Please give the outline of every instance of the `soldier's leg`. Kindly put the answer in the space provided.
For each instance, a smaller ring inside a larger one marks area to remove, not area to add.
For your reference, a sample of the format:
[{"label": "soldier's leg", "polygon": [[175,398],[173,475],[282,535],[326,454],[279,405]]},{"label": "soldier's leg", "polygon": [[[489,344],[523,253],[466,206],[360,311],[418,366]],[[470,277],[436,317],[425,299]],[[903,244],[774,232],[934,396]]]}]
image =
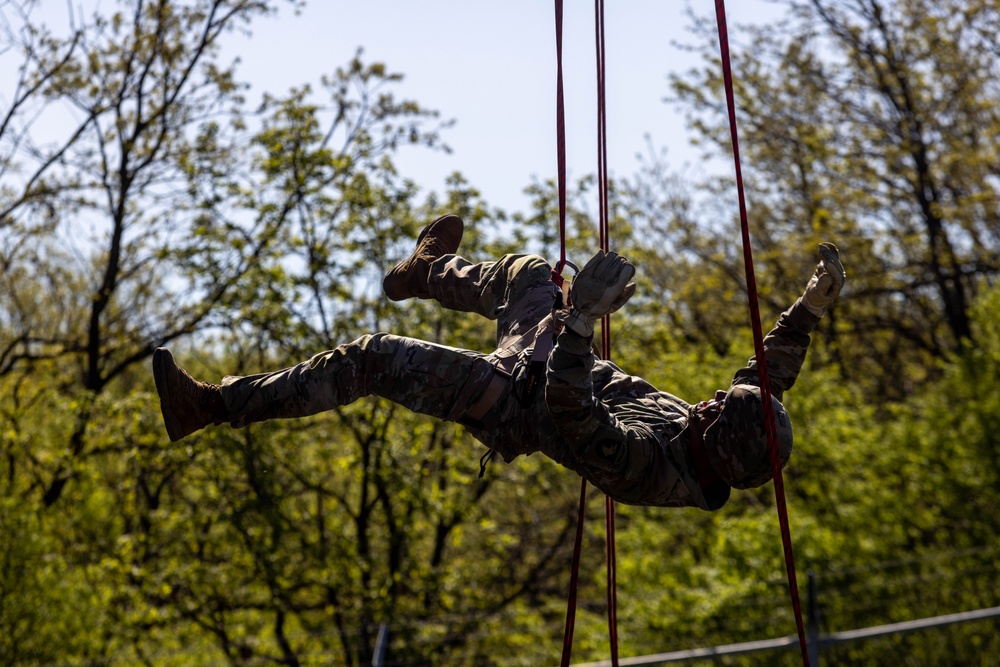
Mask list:
[{"label": "soldier's leg", "polygon": [[278,371],[249,376],[224,378],[221,386],[199,382],[174,363],[169,351],[160,348],[154,355],[154,376],[167,431],[171,440],[175,441],[209,425],[229,422],[236,427],[270,419],[303,417],[348,404],[364,396],[381,396],[417,412],[452,421],[462,418],[482,395],[494,374],[494,367],[482,354],[387,334],[376,334],[363,337],[292,367]]},{"label": "soldier's leg", "polygon": [[551,280],[551,268],[545,260],[535,255],[507,255],[496,261],[473,263],[456,254],[440,258],[432,263],[428,284],[430,296],[449,309],[477,313],[498,322],[497,345],[506,338],[519,335],[534,326],[551,311],[559,290]]},{"label": "soldier's leg", "polygon": [[302,417],[319,413],[370,395],[381,396],[416,412],[452,421],[461,418],[485,389],[493,374],[493,366],[478,353],[387,334],[365,336],[292,367],[279,371],[250,376],[224,378],[221,389],[230,423],[235,427],[270,419]]},{"label": "soldier's leg", "polygon": [[493,320],[498,320],[498,343],[527,323],[529,329],[549,312],[557,290],[551,283],[551,269],[543,259],[534,255],[508,255],[496,261],[472,263],[457,254],[465,226],[458,216],[446,215],[433,221],[420,234],[413,252],[388,272],[383,281],[384,292],[390,300],[399,301],[411,298],[436,299],[446,308],[467,312],[474,312]]}]

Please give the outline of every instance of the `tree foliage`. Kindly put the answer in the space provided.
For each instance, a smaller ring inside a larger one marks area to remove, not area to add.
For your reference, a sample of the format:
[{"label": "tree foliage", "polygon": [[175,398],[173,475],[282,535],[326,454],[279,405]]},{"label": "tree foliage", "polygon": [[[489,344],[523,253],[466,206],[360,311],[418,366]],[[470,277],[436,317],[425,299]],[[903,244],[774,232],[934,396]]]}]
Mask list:
[{"label": "tree foliage", "polygon": [[[829,238],[840,244],[851,269],[849,295],[836,317],[867,345],[862,348],[839,345],[833,350],[845,373],[875,395],[899,399],[923,381],[933,362],[971,336],[969,309],[984,280],[995,278],[1000,268],[1000,239],[997,234],[997,61],[992,29],[999,17],[992,3],[855,0],[814,0],[787,3],[791,10],[783,25],[747,28],[734,67],[744,167],[757,253],[767,270],[768,282],[793,285],[810,262],[817,241]],[[721,72],[710,26],[700,23],[708,68],[672,77],[674,93],[690,111],[698,137],[724,155],[729,153],[729,135],[721,103]],[[711,182],[713,196],[733,191],[728,178]],[[707,249],[725,243],[725,237],[700,234]],[[837,330],[838,319],[832,318],[824,333],[828,336]]]},{"label": "tree foliage", "polygon": [[[367,332],[387,330],[481,351],[495,345],[493,324],[425,302],[393,304],[380,296],[381,273],[410,251],[415,233],[440,212],[458,212],[468,223],[462,250],[471,260],[530,249],[557,258],[555,184],[529,183],[530,210],[508,214],[493,207],[457,172],[436,192],[425,193],[393,163],[398,150],[446,150],[447,120],[394,92],[402,75],[358,55],[325,77],[249,103],[235,65],[218,62],[220,39],[297,2],[127,0],[60,33],[32,21],[32,2],[5,1],[0,58],[19,64],[0,128],[0,602],[0,665],[371,665],[379,630],[388,629],[388,665],[535,665],[555,662],[561,644],[579,479],[540,456],[479,468],[480,447],[458,426],[429,420],[371,398],[308,419],[202,431],[176,444],[166,440],[147,364],[153,348],[167,344],[197,377],[211,381],[290,364]],[[785,401],[796,429],[796,450],[785,474],[801,583],[814,571],[825,633],[996,605],[997,521],[1000,346],[995,185],[996,9],[987,4],[818,0],[792,3],[783,30],[739,31],[749,41],[734,52],[762,314],[769,323],[799,294],[815,264],[815,243],[830,238],[843,249],[850,287],[816,334],[806,369]],[[691,401],[726,385],[752,352],[729,179],[712,177],[691,185],[654,154],[638,173],[610,184],[615,246],[639,265],[640,291],[611,327],[614,362]],[[618,507],[618,618],[623,656],[783,636],[793,631],[770,487],[738,494],[719,512]],[[970,664],[997,651],[995,625],[975,624],[826,649],[824,661],[846,664]],[[594,661],[608,654],[600,496],[589,498],[574,658]],[[694,134],[710,149],[727,151],[716,63],[709,47],[707,69],[674,79],[675,96],[691,111]],[[595,244],[592,176],[571,185],[568,216],[570,257],[587,257]],[[797,664],[790,651],[766,662]],[[752,655],[725,664],[760,664]]]}]

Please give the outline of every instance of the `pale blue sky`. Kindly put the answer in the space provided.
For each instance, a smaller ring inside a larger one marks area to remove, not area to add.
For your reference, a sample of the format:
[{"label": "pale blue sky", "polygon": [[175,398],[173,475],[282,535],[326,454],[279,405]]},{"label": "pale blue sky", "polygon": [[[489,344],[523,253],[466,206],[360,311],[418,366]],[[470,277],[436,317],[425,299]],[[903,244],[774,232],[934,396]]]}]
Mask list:
[{"label": "pale blue sky", "polygon": [[[347,63],[359,46],[364,48],[366,62],[381,61],[406,76],[397,93],[458,121],[444,136],[454,152],[445,154],[410,148],[396,159],[403,175],[414,179],[426,190],[443,190],[445,176],[460,170],[492,206],[523,211],[527,203],[521,191],[534,179],[552,179],[556,172],[555,105],[556,75],[553,0],[310,0],[298,15],[283,6],[277,16],[254,22],[251,36],[228,35],[225,58],[241,57],[238,77],[252,85],[248,98],[254,106],[264,92],[279,94],[306,83],[318,84],[320,77]],[[676,169],[697,159],[682,117],[662,99],[669,94],[667,75],[701,64],[695,57],[673,46],[676,41],[691,42],[683,0],[616,0],[606,3],[606,82],[609,172],[624,177],[638,169],[637,153],[646,152],[646,134],[657,148],[667,147],[670,165]],[[570,179],[596,171],[596,108],[594,6],[590,1],[569,0],[564,3],[563,49],[567,132],[567,159]],[[115,0],[40,0],[32,18],[64,27],[69,7],[88,17],[97,8],[109,13],[117,8]],[[775,19],[780,11],[771,0],[730,0],[727,7],[730,38],[734,45],[740,40],[740,22]],[[714,1],[692,0],[698,14],[714,17]],[[732,169],[731,164],[716,163],[715,169]]]},{"label": "pale blue sky", "polygon": [[[241,49],[243,76],[261,90],[278,92],[305,81],[318,81],[319,76],[347,62],[359,45],[365,48],[365,59],[382,61],[406,76],[401,92],[457,121],[445,136],[454,151],[451,155],[433,155],[423,150],[407,150],[398,161],[403,172],[427,188],[441,190],[445,175],[459,169],[492,205],[514,210],[525,207],[521,191],[533,178],[554,178],[556,170],[555,111],[556,76],[554,2],[543,0],[312,0],[298,16],[284,10],[278,18],[256,24],[247,49]],[[682,118],[662,100],[668,93],[667,72],[686,70],[698,61],[671,45],[676,40],[691,42],[682,0],[612,0],[605,9],[609,171],[620,176],[635,172],[637,153],[645,151],[647,132],[656,146],[666,146],[672,167],[695,159]],[[570,0],[564,3],[563,51],[567,130],[567,158],[571,177],[596,171],[596,108],[594,3]],[[737,23],[779,14],[768,0],[731,0],[727,9],[731,41],[739,40]],[[714,2],[700,0],[694,4],[698,12],[714,16]]]}]

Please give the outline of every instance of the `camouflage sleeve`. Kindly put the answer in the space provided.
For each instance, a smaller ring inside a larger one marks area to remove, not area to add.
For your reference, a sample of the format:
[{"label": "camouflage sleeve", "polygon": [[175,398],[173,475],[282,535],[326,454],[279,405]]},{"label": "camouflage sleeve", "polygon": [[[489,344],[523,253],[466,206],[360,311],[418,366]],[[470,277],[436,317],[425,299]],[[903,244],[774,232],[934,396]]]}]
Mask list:
[{"label": "camouflage sleeve", "polygon": [[[809,311],[802,303],[801,298],[789,309],[782,313],[773,329],[765,336],[763,341],[767,363],[768,376],[772,395],[781,401],[784,392],[793,386],[802,367],[810,341],[810,334],[818,324],[820,318]],[[738,370],[734,377],[733,384],[759,385],[756,357],[751,357],[746,368]]]},{"label": "camouflage sleeve", "polygon": [[576,458],[613,484],[638,479],[648,468],[651,450],[654,444],[651,434],[626,427],[613,416],[604,404],[595,398],[592,377],[596,357],[591,348],[591,338],[583,337],[565,329],[559,336],[547,363],[544,396],[549,413],[559,433],[566,439]]},{"label": "camouflage sleeve", "polygon": [[591,340],[565,329],[559,336],[547,362],[545,390],[545,399],[549,412],[561,434],[573,441],[585,440],[591,437],[600,423],[609,420],[611,416],[605,407],[595,400],[592,382],[592,372],[596,361],[591,346]]}]

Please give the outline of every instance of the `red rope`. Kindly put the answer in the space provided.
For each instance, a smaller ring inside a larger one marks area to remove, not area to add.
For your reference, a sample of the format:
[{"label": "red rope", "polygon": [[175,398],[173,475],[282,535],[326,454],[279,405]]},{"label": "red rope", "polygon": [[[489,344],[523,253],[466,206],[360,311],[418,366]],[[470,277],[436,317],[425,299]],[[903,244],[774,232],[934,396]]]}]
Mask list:
[{"label": "red rope", "polygon": [[616,576],[617,572],[616,561],[615,528],[615,503],[611,497],[606,496],[605,510],[606,514],[606,537],[607,580],[608,616],[609,639],[611,662],[613,667],[618,667],[617,601]]},{"label": "red rope", "polygon": [[607,147],[605,77],[604,0],[595,0],[596,61],[597,71],[596,75],[597,87],[597,164],[600,225],[600,248],[607,252],[609,248],[608,220]]},{"label": "red rope", "polygon": [[564,633],[564,642],[561,663],[561,667],[569,667],[572,651],[578,586],[586,503],[587,483],[585,478],[582,482],[578,509],[577,526],[571,570],[570,588],[567,609],[567,615]]},{"label": "red rope", "polygon": [[[597,145],[600,246],[607,253],[610,249],[607,150],[607,130],[605,84],[605,45],[604,0],[595,0],[595,7],[597,106]],[[611,661],[613,667],[618,667],[617,604],[615,529],[615,504],[612,498],[606,496],[605,508],[608,624]],[[611,335],[610,316],[605,316],[602,320],[602,358],[610,359]]]},{"label": "red rope", "polygon": [[552,274],[560,276],[557,283],[561,285],[561,272],[566,263],[566,156],[564,94],[562,52],[563,0],[555,0],[555,17],[557,72],[556,124],[557,134],[557,169],[560,245],[560,258]]},{"label": "red rope", "polygon": [[724,0],[716,0],[716,11],[727,104],[735,165],[748,296],[766,429],[773,471],[776,500],[790,594],[794,611],[803,663],[807,667],[809,663],[807,645],[797,584],[778,445],[772,405],[756,288],[739,152],[732,77],[725,11]]},{"label": "red rope", "polygon": [[[607,145],[606,136],[605,79],[604,0],[595,0],[596,46],[597,50],[598,152],[599,214],[600,246],[605,252],[609,251]],[[566,240],[565,133],[562,66],[562,18],[563,4],[561,0],[555,0],[557,64],[557,132],[560,246],[560,259],[552,274],[557,284],[561,284],[561,271],[566,263]],[[571,659],[586,501],[587,481],[581,481],[581,490],[574,550],[561,666],[568,667]],[[614,528],[614,501],[606,496],[606,534],[608,618],[611,658],[613,667],[618,667],[616,564]],[[610,318],[602,318],[602,358],[610,359]]]},{"label": "red rope", "polygon": [[[566,170],[565,118],[563,86],[562,48],[563,0],[554,0],[555,16],[557,74],[556,115],[557,141],[557,170],[560,247],[560,259],[552,271],[553,281],[562,286],[561,272],[566,264]],[[572,651],[581,553],[586,503],[587,481],[583,478],[581,486],[576,532],[567,606],[561,667],[569,667]]]}]

